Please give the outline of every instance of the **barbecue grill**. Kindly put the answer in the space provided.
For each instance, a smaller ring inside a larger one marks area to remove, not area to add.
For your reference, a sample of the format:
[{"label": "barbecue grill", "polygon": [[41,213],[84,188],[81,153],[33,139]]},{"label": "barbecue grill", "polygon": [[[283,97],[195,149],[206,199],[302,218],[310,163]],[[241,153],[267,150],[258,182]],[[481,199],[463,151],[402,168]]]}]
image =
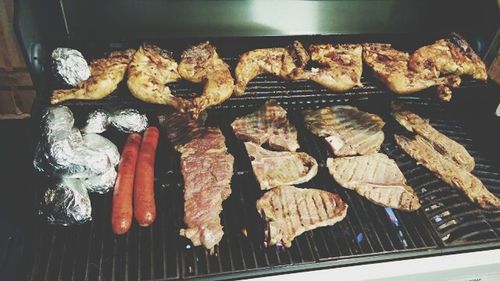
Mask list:
[{"label": "barbecue grill", "polygon": [[[37,199],[43,191],[41,187],[47,179],[28,170],[30,188],[24,188],[34,214],[27,215],[20,234],[1,241],[0,270],[11,270],[22,280],[166,280],[189,278],[231,279],[279,274],[433,256],[445,257],[451,254],[500,248],[500,211],[488,211],[480,209],[424,167],[419,165],[396,145],[392,134],[405,132],[390,115],[390,101],[399,100],[415,112],[430,119],[433,126],[466,147],[476,161],[475,173],[495,195],[500,196],[500,157],[497,146],[500,140],[499,121],[493,114],[500,100],[498,85],[465,79],[450,103],[439,102],[432,88],[416,95],[400,96],[391,93],[364,68],[362,85],[339,95],[310,82],[292,82],[266,75],[260,76],[249,83],[246,94],[209,109],[207,124],[221,128],[230,153],[235,157],[231,196],[224,202],[221,217],[225,235],[213,255],[201,247],[193,247],[189,240],[177,235],[183,224],[183,181],[179,166],[179,155],[165,139],[161,138],[157,158],[155,183],[158,214],[156,222],[149,228],[134,227],[124,236],[114,236],[110,224],[111,194],[92,196],[93,222],[78,226],[62,227],[46,225],[35,213]],[[43,1],[18,0],[16,4],[16,29],[37,93],[32,114],[32,144],[37,143],[40,112],[49,105],[50,91],[58,85],[51,73],[48,55],[53,48],[61,46],[77,48],[87,59],[101,57],[112,50],[138,46],[141,41],[148,40],[179,55],[187,46],[209,39],[221,56],[234,70],[239,54],[252,49],[287,45],[296,38],[306,46],[312,43],[337,43],[390,42],[398,49],[411,51],[455,31],[463,34],[482,57],[485,53],[498,27],[498,11],[495,2],[437,1],[249,1]],[[249,158],[242,142],[236,139],[229,125],[236,117],[252,112],[270,98],[276,99],[288,112],[289,119],[297,128],[301,150],[313,156],[319,163],[318,175],[311,181],[299,186],[319,188],[339,194],[349,207],[346,219],[334,225],[309,231],[295,239],[291,248],[266,247],[264,240],[264,222],[255,210],[255,202],[262,194],[253,175]],[[379,115],[387,122],[384,131],[386,137],[381,150],[396,162],[422,201],[422,209],[412,213],[383,208],[338,185],[327,172],[326,160],[331,154],[322,140],[305,129],[300,111],[335,104],[349,104]],[[73,111],[77,123],[84,121],[86,114],[97,108],[134,107],[147,114],[154,123],[158,114],[170,111],[166,107],[143,103],[133,98],[122,81],[116,93],[99,101],[69,101],[64,103]],[[189,98],[200,92],[200,86],[178,81],[170,86],[175,95]],[[112,130],[104,134],[120,147],[124,142],[124,136]]]}]

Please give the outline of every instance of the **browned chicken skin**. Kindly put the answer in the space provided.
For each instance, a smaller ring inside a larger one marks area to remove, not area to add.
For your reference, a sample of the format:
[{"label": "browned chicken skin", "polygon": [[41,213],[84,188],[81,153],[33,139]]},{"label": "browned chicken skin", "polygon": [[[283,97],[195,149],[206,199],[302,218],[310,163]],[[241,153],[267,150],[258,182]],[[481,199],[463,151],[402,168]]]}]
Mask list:
[{"label": "browned chicken skin", "polygon": [[54,90],[52,94],[51,103],[56,104],[68,100],[99,100],[111,94],[116,89],[118,85],[124,78],[127,67],[131,60],[135,50],[130,49],[123,51],[115,51],[109,54],[108,57],[94,60],[90,64],[91,74],[90,78],[80,83],[76,88],[68,89],[62,89]]},{"label": "browned chicken skin", "polygon": [[193,105],[190,109],[195,119],[204,110],[210,106],[219,104],[231,97],[234,87],[234,82],[229,67],[218,55],[215,48],[209,42],[205,42],[185,50],[182,54],[178,69],[179,73],[183,79],[196,83],[203,83],[205,84],[201,95],[193,99]]},{"label": "browned chicken skin", "polygon": [[144,42],[134,55],[132,60],[128,68],[128,79],[127,84],[131,94],[140,100],[148,103],[170,105],[178,110],[182,111],[186,103],[183,99],[173,96],[170,89],[166,84],[179,80],[180,76],[177,70],[178,65],[172,57],[170,53],[154,45],[145,43]]},{"label": "browned chicken skin", "polygon": [[335,92],[342,92],[350,89],[356,86],[362,86],[361,82],[362,66],[362,49],[361,45],[340,45],[323,44],[319,45],[310,45],[309,50],[312,60],[317,62],[325,68],[313,68],[310,70],[305,70],[302,68],[297,68],[291,76],[292,80],[311,80]]},{"label": "browned chicken skin", "polygon": [[398,94],[409,94],[417,92],[433,86],[438,86],[438,90],[442,95],[442,99],[449,100],[451,92],[450,87],[454,88],[459,86],[461,82],[460,76],[452,75],[445,77],[436,77],[428,71],[422,72],[415,71],[409,68],[410,54],[392,48],[390,44],[374,43],[363,44],[363,59],[366,64],[372,68],[375,76],[380,80],[392,91]]},{"label": "browned chicken skin", "polygon": [[244,92],[249,81],[261,74],[267,73],[287,79],[294,69],[304,67],[309,60],[309,55],[305,49],[299,41],[294,41],[292,45],[285,48],[273,48],[257,49],[246,52],[241,56],[235,71],[236,83],[234,93],[238,96],[243,95]]}]

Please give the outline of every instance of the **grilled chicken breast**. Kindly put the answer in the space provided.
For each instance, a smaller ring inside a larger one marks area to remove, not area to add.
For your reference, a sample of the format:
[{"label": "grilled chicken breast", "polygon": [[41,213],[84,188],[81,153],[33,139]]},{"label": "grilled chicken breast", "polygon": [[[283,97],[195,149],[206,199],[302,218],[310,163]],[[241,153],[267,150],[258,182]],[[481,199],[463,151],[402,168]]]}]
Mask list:
[{"label": "grilled chicken breast", "polygon": [[373,43],[363,44],[363,59],[365,63],[373,69],[374,75],[392,91],[398,94],[409,94],[417,92],[433,86],[438,86],[438,91],[442,99],[447,100],[451,99],[451,89],[459,86],[461,82],[460,76],[452,75],[445,77],[435,77],[431,72],[419,72],[409,68],[409,63],[410,57],[408,53],[393,49],[390,44]]},{"label": "grilled chicken breast", "polygon": [[296,151],[299,147],[297,139],[297,129],[291,124],[287,118],[287,112],[274,100],[269,100],[258,110],[248,115],[237,118],[230,124],[237,138],[244,141],[250,141],[260,145],[267,143],[272,148],[278,150]]},{"label": "grilled chicken breast", "polygon": [[261,198],[257,200],[256,206],[258,211],[267,223],[265,234],[269,245],[282,245],[286,247],[291,247],[294,238],[306,231],[325,226],[332,225],[344,219],[347,213],[348,204],[347,206],[338,195],[325,191],[317,189],[303,189],[290,186],[282,186],[273,189],[264,194]]},{"label": "grilled chicken breast", "polygon": [[444,74],[463,75],[468,75],[475,79],[482,80],[487,80],[487,73],[485,64],[474,51],[463,37],[453,32],[448,39],[441,39],[430,45],[419,48],[411,55],[409,62],[410,68],[417,72],[430,72],[433,77],[438,77]]},{"label": "grilled chicken breast", "polygon": [[278,152],[267,150],[258,145],[251,142],[245,142],[246,149],[251,159],[252,168],[257,179],[260,185],[261,190],[267,190],[278,186],[298,184],[306,182],[313,178],[317,174],[318,168],[318,164],[314,158],[303,152],[296,152],[282,151]]},{"label": "grilled chicken breast", "polygon": [[128,68],[128,79],[127,84],[129,89],[133,96],[147,103],[169,105],[178,110],[184,110],[185,102],[183,99],[173,96],[170,89],[166,84],[179,80],[180,76],[177,70],[177,62],[172,58],[171,53],[151,44],[143,43],[134,55],[132,60]]},{"label": "grilled chicken breast", "polygon": [[396,141],[402,149],[418,162],[426,167],[442,180],[451,186],[463,192],[470,201],[480,206],[481,208],[499,210],[500,208],[500,199],[490,192],[484,184],[475,176],[465,169],[459,166],[445,157],[438,151],[425,139],[418,134],[412,139],[399,135],[395,135]]},{"label": "grilled chicken breast", "polygon": [[193,107],[190,109],[195,119],[202,111],[211,106],[219,104],[230,98],[233,92],[234,86],[234,82],[229,67],[219,56],[215,48],[208,41],[195,46],[186,50],[182,53],[181,60],[178,67],[178,71],[183,79],[196,83],[204,83],[204,87],[200,96],[193,99]]},{"label": "grilled chicken breast", "polygon": [[474,159],[463,146],[441,133],[430,125],[428,120],[421,117],[416,114],[409,111],[405,111],[399,108],[393,111],[392,114],[398,123],[411,132],[414,132],[428,141],[434,148],[437,151],[444,157],[468,171],[472,171],[474,169],[475,163]]},{"label": "grilled chicken breast", "polygon": [[128,66],[136,50],[129,49],[124,51],[113,51],[105,58],[97,59],[91,62],[90,65],[91,74],[90,78],[80,83],[76,88],[68,89],[59,89],[52,92],[51,103],[54,104],[69,100],[99,100],[109,95],[115,91],[119,83],[123,80]]},{"label": "grilled chicken breast", "polygon": [[317,62],[325,68],[313,68],[309,71],[302,68],[298,68],[289,76],[295,80],[311,80],[335,92],[342,92],[350,89],[356,86],[362,86],[360,79],[362,74],[362,49],[361,45],[338,45],[324,44],[320,45],[310,45],[309,49],[311,56],[311,60]]},{"label": "grilled chicken breast", "polygon": [[395,162],[384,154],[380,153],[370,154],[371,155],[337,158],[328,158],[327,165],[330,173],[339,184],[344,187],[353,190],[377,205],[393,208],[406,211],[414,211],[420,208],[420,204],[419,199],[412,188],[407,185],[405,178]]},{"label": "grilled chicken breast", "polygon": [[288,79],[293,70],[297,68],[301,68],[305,66],[309,60],[309,55],[305,49],[299,41],[294,41],[292,45],[285,48],[269,48],[252,50],[242,54],[235,70],[236,83],[234,91],[235,95],[242,95],[244,92],[248,83],[258,75],[266,73],[278,76],[284,79]]},{"label": "grilled chicken breast", "polygon": [[384,135],[382,128],[386,123],[377,115],[361,111],[355,107],[349,106],[330,106],[315,110],[308,110],[304,111],[304,116],[305,126],[313,133],[321,137],[324,137],[335,155],[340,156],[363,155],[378,152],[384,139]]}]

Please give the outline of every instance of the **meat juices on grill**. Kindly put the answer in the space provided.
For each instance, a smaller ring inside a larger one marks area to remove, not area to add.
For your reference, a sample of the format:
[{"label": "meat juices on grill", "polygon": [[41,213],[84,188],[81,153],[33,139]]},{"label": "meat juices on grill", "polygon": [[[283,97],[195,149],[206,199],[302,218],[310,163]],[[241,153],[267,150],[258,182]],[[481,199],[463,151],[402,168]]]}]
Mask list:
[{"label": "meat juices on grill", "polygon": [[278,186],[298,184],[303,183],[308,181],[316,175],[318,170],[318,164],[314,158],[303,152],[296,152],[282,151],[278,152],[267,150],[258,145],[251,142],[245,142],[246,149],[251,159],[253,171],[259,183],[261,190],[267,190]]},{"label": "meat juices on grill", "polygon": [[362,74],[362,46],[357,44],[349,45],[340,45],[322,44],[320,45],[310,45],[309,49],[311,56],[311,60],[319,63],[323,68],[314,68],[307,70],[300,68],[295,69],[290,76],[293,80],[311,80],[335,92],[341,92],[346,91],[356,86],[362,86],[360,79]]},{"label": "meat juices on grill", "polygon": [[327,165],[330,173],[339,184],[344,187],[352,190],[376,204],[386,207],[407,211],[414,211],[420,208],[420,204],[419,199],[412,188],[408,186],[405,178],[394,160],[381,153],[369,154],[371,155],[337,158],[328,158]]},{"label": "meat juices on grill", "polygon": [[475,176],[465,169],[459,166],[445,157],[438,151],[426,140],[422,137],[417,135],[412,139],[399,135],[395,135],[396,141],[402,149],[418,162],[423,165],[443,181],[461,191],[467,196],[470,201],[485,209],[500,209],[500,199],[490,192],[482,182]]},{"label": "meat juices on grill", "polygon": [[177,81],[181,78],[177,70],[178,63],[172,58],[172,54],[152,44],[143,43],[134,55],[131,63],[128,68],[128,77],[127,84],[130,91],[134,97],[145,102],[156,104],[169,105],[178,110],[184,110],[186,103],[183,99],[173,96],[170,89],[166,84]]},{"label": "meat juices on grill", "polygon": [[219,243],[223,235],[223,229],[219,216],[222,210],[222,204],[224,200],[228,198],[231,193],[231,189],[230,184],[233,173],[233,164],[234,160],[233,156],[228,153],[225,144],[225,139],[219,128],[208,128],[206,132],[203,136],[196,138],[185,144],[176,147],[181,154],[181,171],[184,178],[184,221],[187,227],[180,230],[180,235],[185,237],[191,240],[194,246],[202,245],[212,252],[215,245]]},{"label": "meat juices on grill", "polygon": [[411,132],[413,132],[421,136],[429,142],[441,155],[460,166],[468,171],[472,171],[474,169],[475,163],[474,159],[463,146],[438,131],[429,124],[429,120],[423,118],[412,112],[395,109],[392,113],[397,122]]},{"label": "meat juices on grill", "polygon": [[249,51],[241,55],[240,59],[235,69],[236,84],[234,91],[235,95],[239,96],[244,94],[247,84],[258,75],[266,73],[272,74],[280,77],[284,79],[288,79],[293,70],[297,68],[301,68],[305,66],[309,60],[309,55],[302,45],[299,41],[294,41],[292,45],[285,48],[273,48],[257,49]]},{"label": "meat juices on grill", "polygon": [[119,83],[123,80],[128,66],[136,50],[130,49],[123,51],[115,51],[110,53],[108,57],[94,60],[90,64],[91,75],[90,78],[82,82],[75,88],[54,90],[51,99],[51,103],[54,104],[69,100],[99,100],[109,95],[115,91]]},{"label": "meat juices on grill", "polygon": [[347,213],[348,204],[347,206],[338,195],[323,190],[308,188],[303,189],[292,186],[281,186],[273,189],[265,193],[261,198],[257,200],[256,206],[258,211],[267,223],[267,227],[265,231],[266,238],[269,245],[282,245],[287,248],[291,247],[293,239],[306,231],[325,226],[332,225],[344,219]]},{"label": "meat juices on grill", "polygon": [[204,83],[202,94],[192,100],[193,107],[189,109],[195,120],[202,111],[211,106],[219,104],[230,98],[233,92],[234,86],[234,81],[228,65],[221,59],[215,49],[208,41],[192,47],[184,51],[181,56],[181,60],[178,67],[178,71],[182,78],[194,83]]},{"label": "meat juices on grill", "polygon": [[384,139],[384,134],[382,130],[385,123],[379,116],[359,110],[354,106],[330,106],[315,110],[308,110],[304,111],[305,126],[313,133],[321,137],[324,137],[335,155],[340,156],[364,155],[378,152]]},{"label": "meat juices on grill", "polygon": [[244,141],[250,141],[259,145],[266,143],[272,148],[278,150],[296,151],[299,147],[297,139],[297,129],[291,124],[287,118],[287,112],[274,100],[269,100],[258,110],[245,116],[237,118],[230,124],[237,138]]}]

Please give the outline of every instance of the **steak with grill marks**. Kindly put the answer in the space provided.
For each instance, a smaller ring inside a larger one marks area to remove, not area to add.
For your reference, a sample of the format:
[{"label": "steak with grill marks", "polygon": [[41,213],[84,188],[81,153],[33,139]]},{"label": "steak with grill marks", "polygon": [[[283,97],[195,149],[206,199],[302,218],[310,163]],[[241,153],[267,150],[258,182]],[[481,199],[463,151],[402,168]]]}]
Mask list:
[{"label": "steak with grill marks", "polygon": [[500,210],[500,199],[490,192],[482,182],[478,178],[462,167],[451,161],[438,152],[428,141],[421,136],[417,135],[412,139],[395,134],[395,138],[400,147],[413,158],[434,173],[443,181],[461,191],[467,196],[470,201],[485,209],[491,209]]},{"label": "steak with grill marks", "polygon": [[258,211],[267,222],[267,227],[265,231],[266,238],[269,245],[274,245],[278,244],[287,247],[291,247],[294,238],[306,231],[325,226],[332,225],[344,219],[347,213],[348,204],[347,206],[338,195],[325,191],[317,189],[303,189],[292,186],[282,186],[273,189],[264,194],[261,198],[257,200],[256,206]]},{"label": "steak with grill marks", "polygon": [[267,150],[251,142],[245,142],[246,149],[252,160],[252,168],[262,190],[267,190],[278,186],[304,183],[308,181],[316,175],[318,170],[318,164],[314,158],[303,152],[294,152],[284,151],[278,152]]},{"label": "steak with grill marks", "polygon": [[386,207],[394,208],[407,211],[414,211],[421,207],[419,199],[412,188],[407,185],[405,178],[395,162],[384,154],[379,153],[369,155],[339,158],[329,158],[327,161],[327,166],[331,174],[338,183],[344,187],[352,190],[376,204]]},{"label": "steak with grill marks", "polygon": [[213,252],[213,247],[219,243],[223,235],[223,229],[219,216],[222,210],[222,204],[224,200],[228,198],[231,193],[231,189],[230,184],[233,173],[233,164],[234,160],[233,156],[228,153],[225,144],[225,139],[219,128],[208,128],[206,132],[203,136],[196,138],[185,144],[177,147],[178,150],[181,154],[181,171],[184,178],[184,221],[187,227],[180,230],[180,235],[190,239],[195,246],[202,245]]},{"label": "steak with grill marks", "polygon": [[297,129],[291,124],[287,118],[287,112],[274,100],[269,100],[258,110],[248,115],[236,119],[231,125],[237,138],[244,141],[250,141],[259,145],[266,143],[272,148],[278,150],[296,151],[299,147],[297,140]]},{"label": "steak with grill marks", "polygon": [[321,137],[324,137],[335,155],[340,156],[363,155],[378,152],[384,139],[384,134],[381,128],[386,124],[379,116],[359,110],[355,107],[349,106],[331,106],[315,110],[308,110],[304,111],[305,126],[313,133]]}]

